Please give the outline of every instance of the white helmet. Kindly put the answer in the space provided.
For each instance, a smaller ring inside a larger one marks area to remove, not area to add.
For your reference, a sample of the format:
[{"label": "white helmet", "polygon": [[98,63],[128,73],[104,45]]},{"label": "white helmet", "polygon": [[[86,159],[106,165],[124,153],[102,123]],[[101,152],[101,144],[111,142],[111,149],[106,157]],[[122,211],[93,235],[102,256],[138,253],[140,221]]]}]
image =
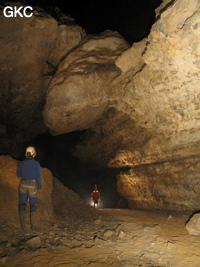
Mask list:
[{"label": "white helmet", "polygon": [[26,156],[35,156],[36,152],[34,147],[30,146],[26,148]]}]

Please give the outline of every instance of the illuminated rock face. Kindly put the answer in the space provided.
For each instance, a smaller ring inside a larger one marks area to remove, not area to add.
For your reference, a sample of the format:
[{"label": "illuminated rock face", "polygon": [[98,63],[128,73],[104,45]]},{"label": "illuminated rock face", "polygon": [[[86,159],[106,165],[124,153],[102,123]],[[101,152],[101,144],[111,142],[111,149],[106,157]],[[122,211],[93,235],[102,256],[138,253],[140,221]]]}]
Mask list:
[{"label": "illuminated rock face", "polygon": [[200,171],[199,156],[200,132],[200,62],[199,58],[200,52],[199,38],[200,34],[200,5],[199,1],[182,1],[178,0],[161,15],[159,19],[154,25],[148,38],[140,43],[133,46],[117,58],[116,64],[122,71],[121,75],[114,80],[110,86],[113,94],[112,100],[109,107],[86,136],[84,142],[85,146],[79,145],[75,153],[83,160],[87,160],[115,168],[130,168],[130,172],[122,173],[118,177],[118,190],[129,202],[130,207],[160,209],[174,209],[183,210],[200,208],[200,201],[199,175]]},{"label": "illuminated rock face", "polygon": [[121,70],[115,66],[114,61],[118,55],[129,47],[128,43],[116,32],[107,31],[97,35],[90,35],[84,38],[79,46],[66,56],[59,65],[58,69],[51,82],[46,99],[46,104],[44,110],[44,120],[46,125],[50,130],[52,134],[56,135],[74,131],[84,130],[91,127],[101,115],[108,105],[110,97],[110,89],[109,84],[114,78],[120,74]]},{"label": "illuminated rock face", "polygon": [[[45,131],[46,127],[43,122],[42,113],[47,87],[62,57],[71,49],[78,44],[85,34],[82,28],[76,25],[71,17],[61,17],[62,23],[53,18],[50,14],[45,13],[41,8],[36,8],[34,15],[30,18],[23,17],[9,18],[4,17],[2,7],[0,13],[0,30],[1,34],[0,51],[0,61],[1,65],[0,78],[0,133],[1,140],[4,139],[0,144],[0,153],[10,153],[17,141],[20,143],[27,141],[38,134]],[[17,6],[17,3],[12,4]],[[59,14],[56,15],[59,19]]]},{"label": "illuminated rock face", "polygon": [[200,189],[199,184],[199,172],[200,168],[199,157],[193,157],[185,159],[168,161],[161,163],[152,163],[148,165],[143,165],[132,168],[128,171],[118,175],[117,179],[118,189],[123,196],[127,199],[131,208],[167,210],[199,210],[199,193]]}]

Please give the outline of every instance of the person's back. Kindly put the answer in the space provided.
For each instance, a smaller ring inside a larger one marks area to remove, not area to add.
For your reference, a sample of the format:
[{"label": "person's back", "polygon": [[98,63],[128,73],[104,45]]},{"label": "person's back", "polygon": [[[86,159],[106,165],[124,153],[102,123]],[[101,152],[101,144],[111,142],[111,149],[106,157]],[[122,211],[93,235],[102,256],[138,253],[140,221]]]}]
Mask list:
[{"label": "person's back", "polygon": [[37,161],[32,157],[28,158],[27,158],[22,161],[19,166],[17,175],[23,179],[29,179],[36,180],[38,184],[38,189],[41,189],[41,182],[40,163]]},{"label": "person's back", "polygon": [[36,217],[37,203],[40,192],[41,194],[42,186],[42,181],[40,167],[40,163],[33,158],[36,156],[36,152],[34,147],[27,147],[25,155],[26,157],[27,158],[20,163],[18,168],[17,175],[21,180],[19,191],[20,194],[19,213],[21,228],[25,228],[25,211],[28,198],[30,202],[30,210],[31,228],[34,229],[36,228]]}]

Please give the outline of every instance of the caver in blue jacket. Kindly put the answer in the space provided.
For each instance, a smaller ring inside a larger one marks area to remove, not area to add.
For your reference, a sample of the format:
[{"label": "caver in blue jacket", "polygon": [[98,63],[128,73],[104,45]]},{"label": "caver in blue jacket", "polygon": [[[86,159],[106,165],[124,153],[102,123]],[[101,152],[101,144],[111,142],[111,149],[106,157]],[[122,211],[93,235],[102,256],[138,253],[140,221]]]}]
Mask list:
[{"label": "caver in blue jacket", "polygon": [[40,163],[34,159],[34,158],[36,154],[34,147],[28,147],[26,150],[26,159],[20,163],[18,168],[17,175],[17,176],[21,178],[21,182],[19,190],[20,197],[19,206],[19,211],[21,227],[24,228],[25,226],[25,211],[28,198],[30,202],[31,221],[31,225],[33,230],[35,228],[36,220],[36,215],[38,196],[42,189],[42,181],[41,176]]},{"label": "caver in blue jacket", "polygon": [[38,190],[42,190],[41,172],[40,167],[40,163],[33,158],[26,158],[25,160],[21,162],[18,169],[17,176],[22,178],[23,179],[29,179],[36,180],[37,182],[37,186]]}]

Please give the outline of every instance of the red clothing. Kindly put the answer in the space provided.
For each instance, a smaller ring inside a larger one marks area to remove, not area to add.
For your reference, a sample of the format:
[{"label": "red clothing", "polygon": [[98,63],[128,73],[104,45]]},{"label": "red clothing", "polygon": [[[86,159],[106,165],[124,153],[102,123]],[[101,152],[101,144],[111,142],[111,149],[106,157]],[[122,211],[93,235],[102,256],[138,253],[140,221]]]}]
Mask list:
[{"label": "red clothing", "polygon": [[91,197],[94,202],[98,202],[100,197],[100,193],[97,189],[97,191],[94,190],[91,195]]}]

